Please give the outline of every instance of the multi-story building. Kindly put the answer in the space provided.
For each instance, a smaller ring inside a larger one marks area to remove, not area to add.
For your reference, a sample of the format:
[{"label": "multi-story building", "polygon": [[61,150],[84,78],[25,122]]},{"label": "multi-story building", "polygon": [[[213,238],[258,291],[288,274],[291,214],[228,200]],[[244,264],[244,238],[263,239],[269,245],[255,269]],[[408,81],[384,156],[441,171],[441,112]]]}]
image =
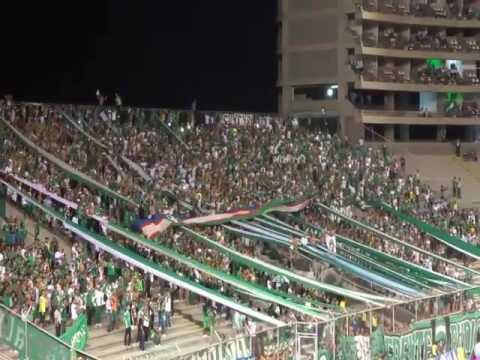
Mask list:
[{"label": "multi-story building", "polygon": [[279,77],[278,81],[280,110],[282,114],[310,120],[326,119],[335,124],[350,138],[386,138],[394,141],[459,139],[470,142],[477,138],[477,127],[480,123],[480,86],[479,79],[480,43],[480,0],[279,0]]}]

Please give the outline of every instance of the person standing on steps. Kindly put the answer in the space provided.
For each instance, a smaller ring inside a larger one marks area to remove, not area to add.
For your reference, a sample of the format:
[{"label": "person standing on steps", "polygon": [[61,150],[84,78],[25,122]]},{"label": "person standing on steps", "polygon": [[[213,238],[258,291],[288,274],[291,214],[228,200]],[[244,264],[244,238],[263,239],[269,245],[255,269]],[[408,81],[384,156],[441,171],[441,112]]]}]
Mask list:
[{"label": "person standing on steps", "polygon": [[457,180],[457,186],[456,184],[457,190],[457,198],[460,199],[462,198],[462,181],[460,177]]},{"label": "person standing on steps", "polygon": [[170,328],[171,326],[171,319],[172,305],[172,301],[170,292],[167,292],[165,299],[165,326],[166,328]]},{"label": "person standing on steps", "polygon": [[126,346],[130,346],[131,344],[131,338],[132,318],[130,309],[130,305],[128,305],[123,315],[123,320],[125,328],[124,339],[124,345]]},{"label": "person standing on steps", "polygon": [[143,313],[142,316],[139,316],[138,323],[138,330],[139,348],[142,351],[146,350],[145,349],[145,331],[143,321]]}]

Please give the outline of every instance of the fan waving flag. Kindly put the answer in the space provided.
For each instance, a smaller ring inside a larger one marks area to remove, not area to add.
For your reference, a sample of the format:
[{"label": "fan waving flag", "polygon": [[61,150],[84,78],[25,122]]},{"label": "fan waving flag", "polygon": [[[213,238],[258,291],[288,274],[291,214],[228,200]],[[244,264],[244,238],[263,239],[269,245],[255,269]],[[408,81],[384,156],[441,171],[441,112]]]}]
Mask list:
[{"label": "fan waving flag", "polygon": [[132,226],[133,231],[142,232],[147,238],[152,239],[154,238],[166,230],[172,223],[172,221],[168,219],[165,215],[159,214],[154,214],[145,219],[140,219],[135,222]]}]

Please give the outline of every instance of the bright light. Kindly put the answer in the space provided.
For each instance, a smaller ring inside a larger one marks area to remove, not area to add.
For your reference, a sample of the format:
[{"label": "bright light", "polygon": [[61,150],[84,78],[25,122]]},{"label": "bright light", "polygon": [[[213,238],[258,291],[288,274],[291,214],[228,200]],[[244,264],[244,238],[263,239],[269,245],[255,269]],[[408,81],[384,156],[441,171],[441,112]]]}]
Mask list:
[{"label": "bright light", "polygon": [[327,96],[331,98],[332,96],[333,98],[334,93],[334,89],[330,88],[328,88],[327,91]]},{"label": "bright light", "polygon": [[184,128],[182,127],[180,128],[180,132],[184,133],[182,132],[184,132]]},{"label": "bright light", "polygon": [[329,87],[332,89],[338,89],[339,86],[337,85],[333,85]]}]

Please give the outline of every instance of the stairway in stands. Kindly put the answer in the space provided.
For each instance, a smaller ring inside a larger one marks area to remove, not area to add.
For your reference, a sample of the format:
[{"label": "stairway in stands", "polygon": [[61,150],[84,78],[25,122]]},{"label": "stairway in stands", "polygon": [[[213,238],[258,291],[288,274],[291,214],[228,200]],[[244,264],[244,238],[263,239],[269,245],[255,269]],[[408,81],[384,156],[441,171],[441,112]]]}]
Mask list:
[{"label": "stairway in stands", "polygon": [[0,360],[18,360],[19,358],[17,352],[9,347],[5,345],[1,344],[0,345]]},{"label": "stairway in stands", "polygon": [[462,207],[480,207],[480,194],[478,190],[480,187],[480,163],[476,162],[465,161],[454,156],[454,149],[451,144],[444,143],[407,144],[398,144],[392,149],[395,155],[399,157],[402,155],[407,159],[407,173],[414,174],[419,168],[421,180],[430,185],[434,191],[438,193],[442,184],[448,188],[446,195],[450,196],[452,188],[452,180],[453,176],[462,177],[462,191],[463,195],[458,204]]},{"label": "stairway in stands", "polygon": [[[201,305],[189,305],[182,302],[175,302],[175,313],[172,326],[167,332],[166,336],[163,337],[160,345],[155,345],[150,342],[147,343],[145,353],[139,350],[138,343],[134,343],[129,347],[125,347],[123,343],[124,330],[123,325],[119,324],[115,330],[109,333],[105,329],[105,325],[100,328],[92,328],[90,331],[90,337],[85,352],[95,356],[102,360],[108,360],[133,359],[137,356],[147,353],[155,354],[155,359],[163,359],[167,360],[185,354],[201,350],[211,344],[219,343],[219,338],[204,336],[202,325],[202,309]],[[233,337],[232,323],[222,320],[217,323],[216,329],[220,336],[228,338]],[[136,339],[137,331],[132,331],[132,341]]]}]

